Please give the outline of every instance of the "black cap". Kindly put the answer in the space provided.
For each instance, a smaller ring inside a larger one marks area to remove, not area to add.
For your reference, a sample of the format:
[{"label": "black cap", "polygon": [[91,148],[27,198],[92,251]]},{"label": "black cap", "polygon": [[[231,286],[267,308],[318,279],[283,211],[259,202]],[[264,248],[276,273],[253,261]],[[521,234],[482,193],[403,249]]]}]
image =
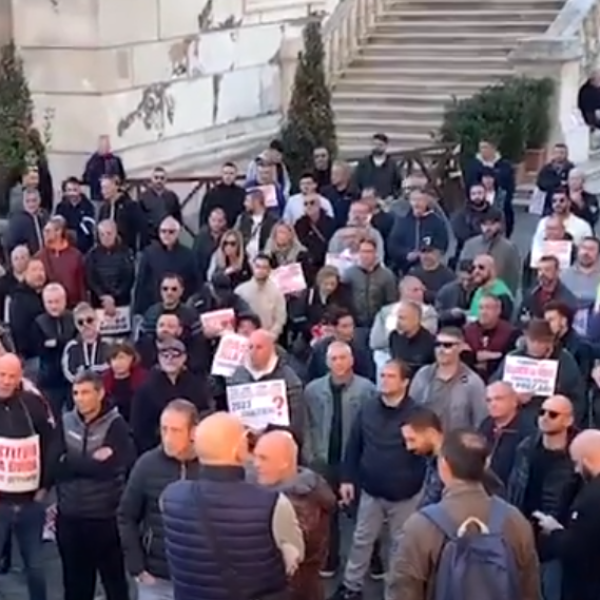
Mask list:
[{"label": "black cap", "polygon": [[216,271],[211,278],[211,283],[214,289],[217,290],[229,291],[232,290],[232,283],[230,277],[225,273],[220,271]]},{"label": "black cap", "polygon": [[180,340],[174,337],[170,337],[162,340],[157,340],[156,347],[159,352],[164,351],[171,351],[183,353],[186,353],[186,347],[184,343]]},{"label": "black cap", "polygon": [[433,242],[430,238],[426,238],[426,239],[422,241],[420,246],[419,248],[420,252],[432,252],[438,250],[442,251],[433,243]]}]

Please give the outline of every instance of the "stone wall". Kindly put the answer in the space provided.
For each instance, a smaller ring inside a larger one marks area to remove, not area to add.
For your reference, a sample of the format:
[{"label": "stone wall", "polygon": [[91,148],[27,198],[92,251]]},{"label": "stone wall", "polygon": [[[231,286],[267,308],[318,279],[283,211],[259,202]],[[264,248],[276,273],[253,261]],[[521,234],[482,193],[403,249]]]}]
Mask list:
[{"label": "stone wall", "polygon": [[11,0],[0,0],[0,21],[4,10],[11,12],[13,36],[21,50],[34,99],[37,124],[50,145],[51,164],[58,177],[80,172],[86,156],[94,149],[99,134],[110,134],[115,149],[122,154],[131,173],[143,173],[158,162],[176,169],[215,162],[226,156],[252,152],[277,130],[281,115],[282,99],[288,95],[301,28],[310,12],[331,7],[331,0],[312,1],[306,0]]}]

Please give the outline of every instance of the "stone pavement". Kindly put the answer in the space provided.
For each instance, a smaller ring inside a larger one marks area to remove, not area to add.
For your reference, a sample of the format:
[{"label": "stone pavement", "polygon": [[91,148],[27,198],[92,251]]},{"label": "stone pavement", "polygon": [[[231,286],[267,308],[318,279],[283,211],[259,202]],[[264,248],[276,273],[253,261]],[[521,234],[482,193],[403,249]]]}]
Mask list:
[{"label": "stone pavement", "polygon": [[[47,569],[49,581],[49,600],[62,600],[62,591],[60,569],[60,561],[53,543],[46,543]],[[519,212],[513,237],[521,250],[522,256],[528,251],[538,218],[523,212]],[[14,572],[6,576],[0,576],[0,600],[28,600],[21,574]],[[381,597],[380,585],[367,584],[367,597],[376,598]],[[351,529],[345,528],[346,543],[343,545],[347,548]],[[19,560],[14,561],[18,564]]]}]

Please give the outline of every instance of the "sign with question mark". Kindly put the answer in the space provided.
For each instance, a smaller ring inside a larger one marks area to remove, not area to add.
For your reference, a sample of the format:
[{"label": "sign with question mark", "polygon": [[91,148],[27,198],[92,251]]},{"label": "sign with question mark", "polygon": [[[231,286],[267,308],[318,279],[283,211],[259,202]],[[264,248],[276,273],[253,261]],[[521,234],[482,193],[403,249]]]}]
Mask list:
[{"label": "sign with question mark", "polygon": [[290,422],[286,386],[284,380],[275,380],[271,381],[264,381],[227,387],[227,397],[229,412],[237,415],[247,427],[255,431],[262,431],[269,425],[289,426]]}]

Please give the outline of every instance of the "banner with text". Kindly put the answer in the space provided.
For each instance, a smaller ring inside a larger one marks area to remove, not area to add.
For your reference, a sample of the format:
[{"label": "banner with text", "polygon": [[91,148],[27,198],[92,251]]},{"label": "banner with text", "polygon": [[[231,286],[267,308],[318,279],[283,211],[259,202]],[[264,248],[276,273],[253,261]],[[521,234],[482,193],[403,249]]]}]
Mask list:
[{"label": "banner with text", "polygon": [[250,430],[261,431],[269,424],[285,426],[290,425],[286,387],[284,379],[231,386],[227,386],[227,397],[229,412],[237,415]]},{"label": "banner with text", "polygon": [[38,434],[18,439],[0,437],[0,493],[23,493],[34,492],[39,490],[41,469],[40,450],[40,442]]},{"label": "banner with text", "polygon": [[503,381],[509,383],[517,393],[527,393],[535,396],[548,397],[554,394],[555,390],[558,368],[558,361],[550,359],[538,360],[526,357],[508,355],[505,360],[503,376]]},{"label": "banner with text", "polygon": [[211,374],[216,376],[231,377],[236,369],[241,365],[247,353],[249,342],[247,338],[237,334],[226,332],[220,339],[213,361],[211,370]]}]

